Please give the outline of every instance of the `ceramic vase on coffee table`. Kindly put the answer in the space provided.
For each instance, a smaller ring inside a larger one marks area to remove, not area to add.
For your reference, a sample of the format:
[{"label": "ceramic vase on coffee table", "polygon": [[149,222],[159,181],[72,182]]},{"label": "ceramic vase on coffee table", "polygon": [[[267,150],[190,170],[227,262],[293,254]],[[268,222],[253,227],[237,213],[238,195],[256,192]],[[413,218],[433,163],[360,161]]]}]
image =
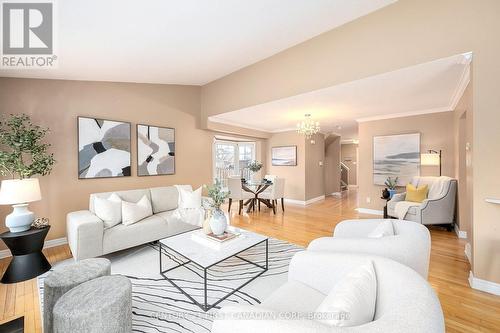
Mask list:
[{"label": "ceramic vase on coffee table", "polygon": [[227,224],[227,219],[224,213],[221,209],[215,209],[212,213],[212,215],[210,219],[210,227],[213,233],[213,234],[218,236],[223,234],[225,231],[227,227],[228,223]]}]

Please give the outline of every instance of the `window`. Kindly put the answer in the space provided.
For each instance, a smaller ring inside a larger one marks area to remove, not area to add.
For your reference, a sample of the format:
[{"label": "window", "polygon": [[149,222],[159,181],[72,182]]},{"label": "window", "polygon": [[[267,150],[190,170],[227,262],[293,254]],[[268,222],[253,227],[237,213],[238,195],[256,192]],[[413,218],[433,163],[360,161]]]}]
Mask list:
[{"label": "window", "polygon": [[213,174],[214,180],[218,179],[225,184],[228,177],[232,176],[236,176],[244,178],[250,178],[250,173],[248,169],[248,164],[255,159],[255,142],[239,142],[215,140],[213,152],[214,176]]}]

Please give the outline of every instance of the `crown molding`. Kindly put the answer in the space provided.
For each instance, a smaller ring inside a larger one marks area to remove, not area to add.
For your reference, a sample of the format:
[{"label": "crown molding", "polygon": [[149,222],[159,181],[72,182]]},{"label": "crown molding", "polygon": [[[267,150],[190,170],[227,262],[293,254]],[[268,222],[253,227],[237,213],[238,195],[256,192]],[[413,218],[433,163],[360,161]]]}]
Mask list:
[{"label": "crown molding", "polygon": [[407,117],[427,114],[454,111],[448,106],[444,107],[442,107],[430,109],[414,111],[398,113],[389,114],[377,116],[360,118],[355,120],[359,123],[367,122],[372,121],[389,119]]},{"label": "crown molding", "polygon": [[243,124],[236,122],[231,121],[224,119],[210,117],[207,119],[211,122],[216,123],[233,126],[247,129],[252,130],[259,131],[267,133],[274,133],[268,130]]},{"label": "crown molding", "polygon": [[451,110],[455,110],[468,85],[470,81],[470,61],[465,68],[453,95],[450,102],[450,106]]}]

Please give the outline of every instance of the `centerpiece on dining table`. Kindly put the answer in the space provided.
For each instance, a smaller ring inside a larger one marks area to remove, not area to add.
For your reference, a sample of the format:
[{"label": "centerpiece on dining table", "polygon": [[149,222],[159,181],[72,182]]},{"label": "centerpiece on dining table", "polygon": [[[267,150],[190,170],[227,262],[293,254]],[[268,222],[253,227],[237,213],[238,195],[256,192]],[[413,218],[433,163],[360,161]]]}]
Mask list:
[{"label": "centerpiece on dining table", "polygon": [[258,176],[258,172],[262,169],[263,165],[262,163],[256,160],[254,160],[250,162],[247,167],[252,173],[251,177],[252,182],[256,182],[259,181]]}]

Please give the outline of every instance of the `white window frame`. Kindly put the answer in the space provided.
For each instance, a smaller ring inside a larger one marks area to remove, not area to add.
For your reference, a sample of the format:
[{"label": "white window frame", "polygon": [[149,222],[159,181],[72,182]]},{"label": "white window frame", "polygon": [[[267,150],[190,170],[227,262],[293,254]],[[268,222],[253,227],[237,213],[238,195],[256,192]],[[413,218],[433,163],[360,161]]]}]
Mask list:
[{"label": "white window frame", "polygon": [[214,139],[212,147],[212,160],[213,178],[214,182],[217,176],[216,160],[216,156],[217,144],[221,144],[232,145],[234,148],[234,159],[233,163],[235,167],[234,172],[238,176],[241,172],[239,169],[239,154],[240,156],[239,149],[240,145],[252,145],[253,149],[252,160],[256,159],[256,141],[234,141],[226,140]]}]

